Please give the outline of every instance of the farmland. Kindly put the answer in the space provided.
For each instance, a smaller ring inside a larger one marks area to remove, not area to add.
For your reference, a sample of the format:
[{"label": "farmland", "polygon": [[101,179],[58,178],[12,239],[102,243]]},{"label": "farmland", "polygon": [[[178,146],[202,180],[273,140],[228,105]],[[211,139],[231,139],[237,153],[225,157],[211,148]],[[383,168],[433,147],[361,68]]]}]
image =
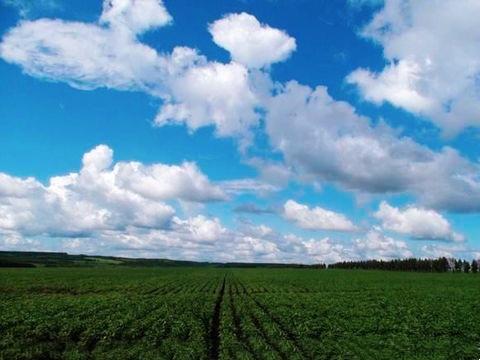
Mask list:
[{"label": "farmland", "polygon": [[480,357],[480,276],[472,274],[450,273],[445,274],[307,269],[247,269],[202,267],[152,268],[104,266],[88,268],[36,268],[0,269],[0,359],[310,359],[474,359]]}]

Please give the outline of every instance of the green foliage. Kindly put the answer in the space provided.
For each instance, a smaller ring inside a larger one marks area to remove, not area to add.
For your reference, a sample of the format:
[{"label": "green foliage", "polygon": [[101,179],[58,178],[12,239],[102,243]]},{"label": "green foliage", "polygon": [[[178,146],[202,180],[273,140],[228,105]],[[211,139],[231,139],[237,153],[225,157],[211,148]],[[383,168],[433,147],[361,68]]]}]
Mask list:
[{"label": "green foliage", "polygon": [[479,268],[477,260],[472,260],[471,269],[472,273],[477,273]]},{"label": "green foliage", "polygon": [[[353,269],[376,270],[403,271],[428,272],[446,272],[452,270],[448,259],[444,257],[436,259],[426,259],[410,258],[404,259],[382,260],[345,261],[331,264],[327,267],[330,269]],[[459,265],[461,269],[461,263],[455,262],[454,270],[459,271],[456,266]]]},{"label": "green foliage", "polygon": [[[0,359],[289,359],[474,359],[480,357],[480,306],[477,300],[480,296],[480,277],[469,274],[362,271],[303,269],[213,268],[207,267],[185,268],[128,268],[121,265],[89,268],[66,268],[0,269]],[[218,345],[211,349],[215,338]]]}]

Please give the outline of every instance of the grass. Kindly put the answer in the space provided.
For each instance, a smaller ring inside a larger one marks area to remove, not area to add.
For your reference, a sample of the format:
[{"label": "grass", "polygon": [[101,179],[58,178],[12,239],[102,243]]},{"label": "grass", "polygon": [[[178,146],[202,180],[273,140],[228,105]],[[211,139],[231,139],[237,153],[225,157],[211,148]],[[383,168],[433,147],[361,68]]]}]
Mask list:
[{"label": "grass", "polygon": [[245,269],[202,267],[151,268],[106,266],[87,268],[34,268],[0,269],[0,359],[140,359],[392,359],[474,359],[480,357],[480,274],[445,274],[303,269]]}]

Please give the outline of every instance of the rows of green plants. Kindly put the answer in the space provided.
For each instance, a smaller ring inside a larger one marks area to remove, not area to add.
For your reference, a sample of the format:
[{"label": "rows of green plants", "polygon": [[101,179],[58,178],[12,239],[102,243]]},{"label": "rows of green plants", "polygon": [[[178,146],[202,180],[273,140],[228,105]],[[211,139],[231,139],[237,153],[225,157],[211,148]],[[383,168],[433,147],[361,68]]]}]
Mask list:
[{"label": "rows of green plants", "polygon": [[480,278],[471,274],[437,274],[364,271],[297,269],[134,268],[60,269],[37,268],[33,269],[0,269],[0,359],[252,359],[480,359]]},{"label": "rows of green plants", "polygon": [[[316,272],[309,270],[299,270],[282,274],[275,271],[236,271],[232,273],[232,297],[240,331],[225,324],[224,331],[230,333],[235,332],[243,334],[235,347],[245,355],[239,358],[250,358],[249,349],[253,349],[253,358],[291,359],[298,358],[323,359],[475,359],[480,357],[480,282],[477,277],[461,274],[434,274],[336,271]],[[224,359],[229,358],[229,346],[226,342],[222,354]]]},{"label": "rows of green plants", "polygon": [[209,340],[208,335],[212,313],[212,305],[215,301],[221,274],[206,272],[199,273],[195,270],[167,271],[155,269],[122,269],[118,272],[109,270],[102,275],[91,269],[58,270],[54,269],[40,270],[44,277],[37,277],[33,269],[22,269],[23,273],[3,273],[0,282],[0,359],[84,359],[88,358],[111,359],[204,359],[209,350]]}]

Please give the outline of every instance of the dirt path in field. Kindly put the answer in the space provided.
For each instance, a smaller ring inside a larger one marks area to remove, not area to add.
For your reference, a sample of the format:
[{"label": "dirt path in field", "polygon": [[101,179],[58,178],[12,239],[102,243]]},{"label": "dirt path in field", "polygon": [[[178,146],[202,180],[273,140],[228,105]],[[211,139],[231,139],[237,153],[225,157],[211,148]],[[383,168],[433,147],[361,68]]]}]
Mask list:
[{"label": "dirt path in field", "polygon": [[210,354],[209,358],[212,360],[218,360],[219,356],[220,334],[220,320],[221,306],[223,301],[225,289],[226,276],[225,278],[224,276],[221,288],[216,301],[212,320],[210,332]]}]

